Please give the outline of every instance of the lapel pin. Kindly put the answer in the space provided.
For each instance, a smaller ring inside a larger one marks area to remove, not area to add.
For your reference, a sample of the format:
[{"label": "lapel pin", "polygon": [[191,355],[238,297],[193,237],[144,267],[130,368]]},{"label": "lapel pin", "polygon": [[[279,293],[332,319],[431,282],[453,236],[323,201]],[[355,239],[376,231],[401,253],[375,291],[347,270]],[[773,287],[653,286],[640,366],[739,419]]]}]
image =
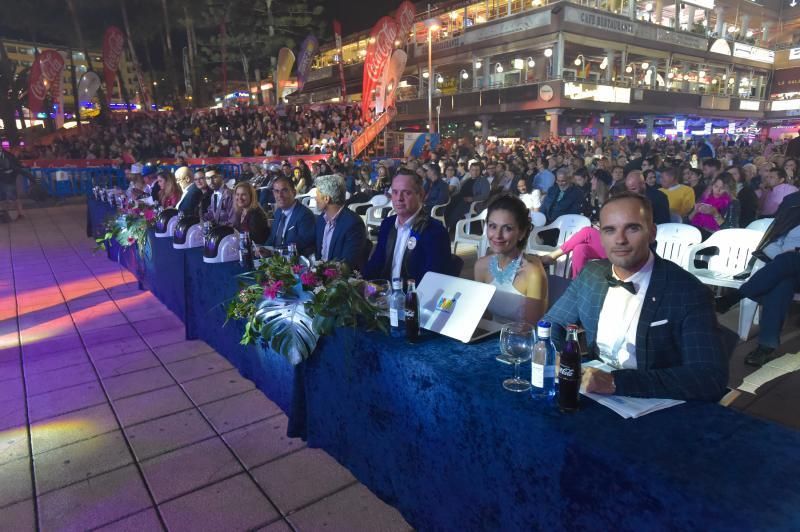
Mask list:
[{"label": "lapel pin", "polygon": [[652,297],[652,301],[655,302],[656,301],[656,297]]}]

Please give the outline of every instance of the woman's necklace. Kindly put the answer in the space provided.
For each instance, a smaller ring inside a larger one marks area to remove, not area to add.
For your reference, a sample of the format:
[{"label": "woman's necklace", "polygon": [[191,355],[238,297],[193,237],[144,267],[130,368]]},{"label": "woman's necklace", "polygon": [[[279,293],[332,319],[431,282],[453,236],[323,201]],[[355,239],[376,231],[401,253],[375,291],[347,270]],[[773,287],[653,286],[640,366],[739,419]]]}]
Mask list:
[{"label": "woman's necklace", "polygon": [[508,285],[512,283],[520,266],[522,259],[522,253],[509,262],[504,268],[500,268],[498,255],[491,256],[489,266],[490,273],[497,283],[501,285]]}]

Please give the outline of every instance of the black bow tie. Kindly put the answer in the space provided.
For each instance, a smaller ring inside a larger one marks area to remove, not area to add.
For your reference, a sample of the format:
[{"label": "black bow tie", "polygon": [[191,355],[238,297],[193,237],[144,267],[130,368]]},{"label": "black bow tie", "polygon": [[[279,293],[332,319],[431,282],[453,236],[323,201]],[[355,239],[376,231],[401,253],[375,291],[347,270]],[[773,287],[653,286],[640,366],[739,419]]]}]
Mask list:
[{"label": "black bow tie", "polygon": [[625,289],[635,296],[636,293],[636,287],[632,282],[628,281],[624,281],[615,278],[610,274],[606,276],[609,287],[621,287]]}]

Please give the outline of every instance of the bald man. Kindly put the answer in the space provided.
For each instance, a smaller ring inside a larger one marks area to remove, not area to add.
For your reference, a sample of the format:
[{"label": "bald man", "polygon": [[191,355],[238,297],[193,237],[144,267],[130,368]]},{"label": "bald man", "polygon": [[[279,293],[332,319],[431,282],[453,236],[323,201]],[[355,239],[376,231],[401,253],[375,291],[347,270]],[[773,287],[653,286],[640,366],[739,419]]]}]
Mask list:
[{"label": "bald man", "polygon": [[625,178],[625,185],[627,190],[641,195],[646,197],[652,203],[653,218],[655,224],[670,223],[670,215],[669,202],[666,195],[657,189],[646,185],[642,172],[638,170],[631,170]]}]

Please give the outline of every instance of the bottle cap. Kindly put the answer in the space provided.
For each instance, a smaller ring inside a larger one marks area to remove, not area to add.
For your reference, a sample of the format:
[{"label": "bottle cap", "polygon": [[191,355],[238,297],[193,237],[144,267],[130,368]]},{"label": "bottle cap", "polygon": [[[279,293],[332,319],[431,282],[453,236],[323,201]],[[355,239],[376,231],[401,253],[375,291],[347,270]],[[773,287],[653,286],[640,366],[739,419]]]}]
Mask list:
[{"label": "bottle cap", "polygon": [[392,283],[393,290],[402,290],[402,281],[398,279],[394,279]]}]

